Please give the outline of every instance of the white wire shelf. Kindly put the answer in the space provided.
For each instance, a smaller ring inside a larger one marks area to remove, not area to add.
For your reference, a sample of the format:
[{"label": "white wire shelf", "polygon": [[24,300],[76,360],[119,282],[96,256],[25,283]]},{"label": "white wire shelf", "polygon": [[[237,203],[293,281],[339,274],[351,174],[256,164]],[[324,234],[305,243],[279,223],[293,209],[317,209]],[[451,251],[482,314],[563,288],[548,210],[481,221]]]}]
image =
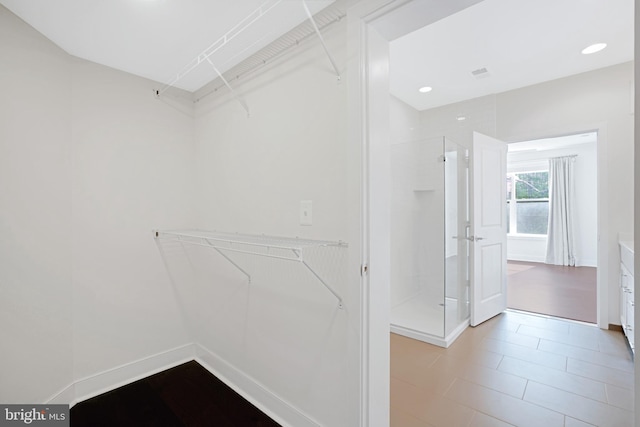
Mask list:
[{"label": "white wire shelf", "polygon": [[213,249],[247,277],[249,283],[251,283],[251,274],[229,257],[229,253],[240,253],[273,258],[288,261],[300,262],[307,270],[311,272],[322,285],[338,299],[339,307],[342,308],[342,298],[307,262],[304,258],[305,250],[324,247],[348,247],[347,243],[340,241],[330,241],[257,235],[213,231],[193,230],[154,230],[154,238],[159,241],[171,241],[207,247]]}]

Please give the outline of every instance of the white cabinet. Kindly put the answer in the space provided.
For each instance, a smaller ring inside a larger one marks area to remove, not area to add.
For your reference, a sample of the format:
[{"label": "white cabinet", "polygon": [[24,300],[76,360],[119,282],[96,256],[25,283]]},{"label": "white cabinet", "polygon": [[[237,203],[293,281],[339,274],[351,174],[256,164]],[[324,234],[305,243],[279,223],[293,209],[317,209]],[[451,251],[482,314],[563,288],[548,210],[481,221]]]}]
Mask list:
[{"label": "white cabinet", "polygon": [[632,350],[634,351],[634,286],[633,264],[634,256],[634,248],[632,242],[620,242],[621,259],[620,272],[620,319],[623,330]]}]

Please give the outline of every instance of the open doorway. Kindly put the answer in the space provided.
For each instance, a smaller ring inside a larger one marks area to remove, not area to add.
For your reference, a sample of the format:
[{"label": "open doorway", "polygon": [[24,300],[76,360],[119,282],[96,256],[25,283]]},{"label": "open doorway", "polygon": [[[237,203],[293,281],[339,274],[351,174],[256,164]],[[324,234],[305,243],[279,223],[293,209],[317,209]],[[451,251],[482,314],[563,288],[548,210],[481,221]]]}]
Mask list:
[{"label": "open doorway", "polygon": [[[632,148],[632,118],[628,110],[633,75],[631,62],[620,62],[553,77],[546,72],[558,70],[562,64],[582,64],[587,62],[577,47],[565,46],[560,53],[557,49],[565,41],[587,46],[579,31],[596,27],[588,24],[567,32],[568,24],[599,22],[612,11],[610,4],[587,20],[576,16],[586,9],[576,3],[567,12],[550,10],[571,2],[520,3],[486,0],[401,38],[396,30],[408,26],[374,22],[366,31],[353,32],[365,36],[367,65],[361,69],[367,96],[362,96],[357,113],[366,132],[361,138],[368,182],[365,204],[368,223],[367,244],[371,251],[372,266],[369,283],[377,283],[384,292],[390,292],[389,253],[394,249],[389,245],[390,142],[412,140],[418,132],[421,137],[444,136],[471,148],[471,135],[477,131],[510,142],[578,132],[585,129],[597,129],[599,140],[598,218],[602,235],[598,236],[599,298],[598,326],[605,329],[616,315],[612,302],[617,290],[614,273],[617,234],[624,231],[631,222],[630,200],[617,196],[626,179],[619,179],[622,171],[632,169],[625,165],[623,151]],[[463,339],[476,331],[487,330],[483,328],[470,328],[446,351],[438,350],[438,356],[470,354],[477,342],[496,345],[490,349],[511,348],[530,339],[520,335],[544,328],[503,328],[487,340]],[[488,87],[494,82],[511,80],[527,71],[545,79],[523,82],[511,87]],[[517,68],[508,68],[482,52],[483,46],[513,62]],[[411,382],[424,371],[421,366],[412,371],[405,369],[408,360],[404,359],[395,366],[410,374],[403,378]],[[529,354],[537,351],[541,336],[533,338],[532,348],[523,348],[518,354]],[[536,42],[527,49],[518,35],[531,35]],[[421,383],[429,393],[433,393],[437,380]],[[461,76],[454,84],[446,84],[440,77]],[[475,396],[477,388],[470,385],[464,396]],[[444,99],[444,94],[465,92],[464,96]],[[462,90],[465,82],[479,91]],[[547,36],[550,43],[543,48],[539,42]],[[400,8],[388,14],[390,20],[400,13]],[[628,125],[629,132],[619,129],[618,122]],[[498,38],[488,41],[483,36],[496,34]],[[614,24],[617,29],[624,20],[622,15]],[[472,14],[482,10],[488,13],[480,17]],[[601,333],[597,328],[586,328],[594,333]],[[544,333],[546,337],[557,335],[552,331]],[[396,397],[395,401],[404,403],[408,400]],[[427,2],[406,2],[409,6]],[[413,12],[412,17],[429,15]],[[598,344],[594,351],[607,348]],[[552,22],[561,16],[564,22]],[[401,351],[392,353],[392,361]],[[525,58],[514,58],[522,52]],[[375,309],[382,305],[368,304]],[[612,209],[611,201],[619,205]],[[455,425],[441,421],[437,424]]]},{"label": "open doorway", "polygon": [[[592,323],[597,323],[597,231],[598,227],[597,210],[597,131],[510,144],[507,159],[507,168],[508,266],[508,308]],[[550,159],[568,159],[572,175],[564,199],[571,203],[568,209],[552,209],[552,172],[550,168]],[[563,256],[553,256],[554,250],[563,252]],[[553,221],[561,221],[561,226],[552,225]],[[558,250],[555,241],[561,242],[562,248]]]}]

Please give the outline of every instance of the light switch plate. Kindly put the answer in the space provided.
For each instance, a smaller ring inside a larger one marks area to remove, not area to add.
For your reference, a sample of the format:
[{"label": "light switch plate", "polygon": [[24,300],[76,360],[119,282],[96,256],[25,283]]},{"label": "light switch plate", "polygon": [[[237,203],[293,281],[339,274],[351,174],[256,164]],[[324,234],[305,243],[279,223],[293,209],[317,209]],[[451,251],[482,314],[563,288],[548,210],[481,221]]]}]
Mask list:
[{"label": "light switch plate", "polygon": [[300,225],[311,226],[312,224],[312,200],[304,200],[300,202]]}]

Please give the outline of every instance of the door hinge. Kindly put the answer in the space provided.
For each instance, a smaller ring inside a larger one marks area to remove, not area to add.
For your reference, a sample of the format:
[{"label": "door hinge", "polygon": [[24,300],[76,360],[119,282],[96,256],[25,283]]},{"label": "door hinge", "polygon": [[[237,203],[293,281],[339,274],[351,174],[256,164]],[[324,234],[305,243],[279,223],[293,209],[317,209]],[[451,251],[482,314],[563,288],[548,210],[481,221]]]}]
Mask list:
[{"label": "door hinge", "polygon": [[366,264],[362,264],[361,267],[361,276],[365,276],[368,272],[368,265]]}]

